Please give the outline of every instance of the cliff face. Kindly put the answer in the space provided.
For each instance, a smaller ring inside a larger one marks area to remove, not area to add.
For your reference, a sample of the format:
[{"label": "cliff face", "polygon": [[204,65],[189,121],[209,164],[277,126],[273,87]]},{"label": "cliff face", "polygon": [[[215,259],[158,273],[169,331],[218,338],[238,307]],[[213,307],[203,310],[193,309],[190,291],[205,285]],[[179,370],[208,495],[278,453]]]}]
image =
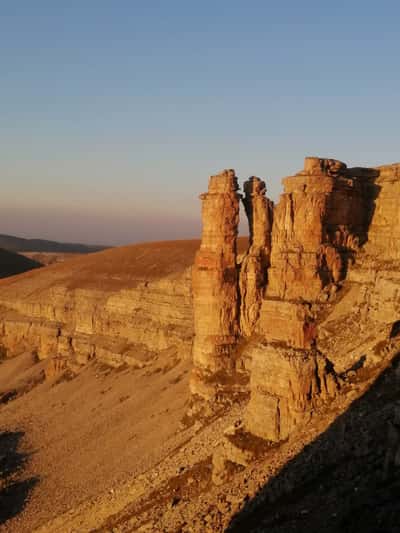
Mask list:
[{"label": "cliff face", "polygon": [[245,431],[270,442],[287,439],[299,424],[311,419],[315,410],[339,394],[353,367],[377,368],[390,350],[391,339],[397,337],[399,314],[399,275],[398,271],[400,222],[398,204],[400,176],[400,164],[371,168],[349,168],[340,161],[312,157],[305,160],[304,170],[283,180],[284,191],[276,208],[265,195],[266,185],[260,178],[253,177],[244,183],[243,203],[249,223],[249,242],[244,254],[238,254],[237,247],[240,196],[235,171],[228,170],[210,178],[208,193],[203,194],[203,235],[199,250],[197,242],[156,243],[106,251],[0,282],[0,323],[1,353],[11,356],[33,350],[39,359],[50,359],[49,373],[63,371],[64,367],[76,368],[94,358],[115,367],[125,364],[142,367],[165,352],[179,359],[194,355],[190,387],[194,401],[205,400],[211,405],[241,397],[249,398],[245,419]]},{"label": "cliff face", "polygon": [[374,181],[374,197],[371,208],[371,221],[368,231],[368,240],[355,257],[355,262],[349,269],[346,281],[344,294],[332,305],[319,324],[318,347],[330,356],[338,372],[344,372],[352,365],[356,365],[363,361],[363,366],[379,366],[385,354],[385,343],[394,341],[399,333],[398,324],[400,317],[400,279],[399,268],[400,246],[399,242],[400,230],[399,216],[400,164],[376,167],[379,174]]},{"label": "cliff face", "polygon": [[[300,425],[304,425],[312,418],[314,411],[339,394],[353,368],[373,369],[379,366],[391,350],[391,337],[398,335],[399,305],[399,273],[395,263],[399,256],[399,165],[370,168],[349,168],[341,161],[311,157],[305,160],[304,169],[295,175],[284,179],[284,191],[275,210],[265,195],[265,184],[259,178],[250,178],[244,185],[245,196],[243,201],[250,228],[249,247],[241,262],[237,259],[238,278],[232,277],[228,298],[220,286],[204,282],[200,303],[199,293],[194,289],[194,312],[205,316],[205,300],[210,304],[209,320],[213,325],[214,339],[232,327],[231,347],[219,361],[219,366],[210,370],[214,373],[212,383],[204,397],[218,399],[218,392],[226,386],[226,380],[219,378],[229,368],[231,382],[239,383],[239,376],[231,370],[240,366],[249,379],[247,387],[250,398],[246,411],[244,430],[268,441],[283,441]],[[224,324],[211,318],[219,297],[233,306],[234,316],[224,312]],[[219,220],[220,214],[203,210],[205,237],[209,247],[208,225]],[[233,272],[234,231],[231,224],[229,232],[229,267]],[[214,242],[225,238],[223,230],[217,235],[219,224],[215,224]],[[199,382],[198,363],[198,359],[194,357],[194,374]],[[195,321],[195,344],[199,330]],[[195,269],[194,288],[198,276]],[[210,330],[208,324],[201,335]],[[239,316],[235,313],[239,302]]]},{"label": "cliff face", "polygon": [[345,279],[349,263],[366,237],[370,196],[369,183],[365,175],[375,176],[377,172],[353,169],[350,173],[343,163],[333,160],[323,160],[316,158],[306,158],[304,170],[294,176],[283,179],[284,191],[275,210],[272,238],[271,265],[268,272],[268,285],[265,297],[262,301],[260,319],[256,328],[265,341],[252,351],[251,385],[251,400],[248,407],[247,420],[248,429],[253,433],[268,440],[277,441],[286,439],[299,420],[306,421],[315,405],[335,394],[338,384],[328,354],[322,354],[317,347],[318,328],[316,322],[324,304],[334,299],[341,282]]},{"label": "cliff face", "polygon": [[191,352],[193,329],[191,289],[191,265],[198,243],[194,241],[181,241],[177,243],[164,243],[132,246],[124,249],[112,250],[73,260],[66,264],[52,266],[37,272],[4,280],[0,286],[0,339],[2,352],[9,356],[17,355],[25,351],[34,351],[39,359],[58,359],[58,365],[50,364],[50,368],[63,368],[60,359],[68,366],[81,365],[94,358],[109,365],[118,366],[125,364],[141,367],[154,357],[162,356],[165,351],[179,358],[188,358]]}]

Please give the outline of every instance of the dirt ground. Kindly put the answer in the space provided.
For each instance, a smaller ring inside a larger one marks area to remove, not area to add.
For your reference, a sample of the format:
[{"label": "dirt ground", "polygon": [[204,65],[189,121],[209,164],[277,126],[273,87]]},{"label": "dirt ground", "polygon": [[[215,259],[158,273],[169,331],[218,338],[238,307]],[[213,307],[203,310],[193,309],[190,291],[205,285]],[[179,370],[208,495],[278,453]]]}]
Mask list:
[{"label": "dirt ground", "polygon": [[[18,455],[24,458],[14,473],[2,474],[3,490],[9,488],[13,483],[30,480],[30,486],[15,518],[11,517],[0,529],[9,532],[29,532],[72,507],[105,491],[112,491],[113,487],[133,478],[156,464],[182,442],[179,429],[188,396],[188,362],[178,362],[172,367],[165,361],[159,361],[150,368],[135,370],[131,369],[113,370],[95,364],[87,367],[76,377],[59,382],[44,382],[37,385],[30,391],[0,406],[0,427],[3,437],[0,442],[7,444],[5,436],[18,436]],[[0,365],[0,391],[15,391],[18,395],[40,379],[44,363],[35,363],[28,353],[4,362]]]}]

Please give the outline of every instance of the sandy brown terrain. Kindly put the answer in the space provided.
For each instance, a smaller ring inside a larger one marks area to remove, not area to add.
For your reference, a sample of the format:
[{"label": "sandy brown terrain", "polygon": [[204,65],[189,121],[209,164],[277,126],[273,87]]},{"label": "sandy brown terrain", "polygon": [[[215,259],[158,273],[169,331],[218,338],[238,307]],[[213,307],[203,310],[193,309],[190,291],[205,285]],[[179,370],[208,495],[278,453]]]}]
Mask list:
[{"label": "sandy brown terrain", "polygon": [[[48,381],[37,385],[32,391],[1,407],[0,419],[2,431],[23,432],[18,450],[28,456],[22,479],[36,479],[25,510],[14,520],[8,521],[4,531],[31,531],[84,500],[95,496],[137,476],[156,464],[183,442],[184,436],[178,433],[187,398],[188,362],[160,360],[151,367],[141,370],[128,369],[117,371],[94,365],[86,368],[77,376],[59,383]],[[2,363],[0,383],[1,390],[19,388],[41,378],[44,363],[34,363],[28,353]]]},{"label": "sandy brown terrain", "polygon": [[[154,485],[179,473],[180,466],[210,458],[209,439],[215,440],[222,428],[209,430],[209,435],[193,444],[194,450],[188,454],[183,445],[200,429],[196,426],[185,427],[181,423],[188,408],[189,396],[188,377],[191,364],[188,354],[183,358],[173,350],[160,352],[141,368],[124,366],[114,369],[96,361],[83,367],[75,366],[73,372],[52,375],[46,381],[44,375],[48,360],[40,360],[27,350],[13,358],[3,361],[0,366],[0,422],[3,444],[7,448],[11,438],[14,451],[21,459],[20,464],[3,478],[3,491],[9,486],[16,508],[0,508],[4,531],[32,531],[39,527],[46,531],[72,531],[78,520],[88,520],[87,524],[75,530],[86,531],[100,524],[132,500],[132,491],[149,490]],[[191,266],[200,241],[177,241],[128,246],[74,258],[68,261],[0,281],[0,295],[9,301],[22,300],[43,294],[61,284],[71,290],[116,291],[165,278],[174,279]],[[76,507],[79,517],[60,519],[60,525],[51,521]],[[79,505],[97,508],[95,514],[79,511]],[[144,479],[133,489],[132,484],[140,474]],[[245,248],[247,239],[240,239],[240,250]],[[155,475],[153,470],[161,461],[163,465]]]},{"label": "sandy brown terrain", "polygon": [[2,287],[17,286],[20,291],[23,285],[48,286],[60,280],[65,280],[71,288],[77,287],[82,288],[94,287],[107,288],[121,287],[128,288],[130,283],[136,283],[142,279],[155,279],[182,271],[193,263],[194,256],[199,246],[200,241],[194,240],[192,241],[169,241],[140,244],[105,250],[94,254],[80,255],[65,263],[53,265],[39,273],[33,273],[27,272],[24,276],[9,280],[0,281]]},{"label": "sandy brown terrain", "polygon": [[28,258],[38,262],[44,266],[46,266],[57,263],[61,263],[65,261],[76,257],[81,254],[75,253],[69,253],[47,252],[38,252],[34,251],[32,252],[22,252],[21,254]]}]

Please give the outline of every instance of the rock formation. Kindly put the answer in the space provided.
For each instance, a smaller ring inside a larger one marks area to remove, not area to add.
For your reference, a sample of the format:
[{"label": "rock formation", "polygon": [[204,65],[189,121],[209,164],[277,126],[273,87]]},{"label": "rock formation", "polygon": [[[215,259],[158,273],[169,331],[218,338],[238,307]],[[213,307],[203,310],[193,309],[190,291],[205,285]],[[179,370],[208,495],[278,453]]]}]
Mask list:
[{"label": "rock formation", "polygon": [[[397,526],[398,505],[393,488],[399,463],[400,347],[400,164],[369,168],[349,168],[338,160],[306,157],[303,171],[284,179],[284,191],[276,208],[265,196],[265,182],[254,177],[245,182],[243,202],[250,226],[250,240],[243,254],[236,250],[240,196],[233,170],[210,177],[209,192],[203,196],[203,243],[192,243],[190,255],[185,243],[159,243],[118,249],[0,281],[0,357],[22,356],[4,363],[3,384],[28,362],[33,366],[13,388],[0,393],[4,405],[20,394],[20,400],[2,408],[14,426],[16,413],[34,429],[33,411],[50,397],[48,420],[36,430],[43,465],[42,434],[50,433],[49,447],[66,435],[64,413],[76,412],[77,394],[90,374],[98,394],[86,412],[99,419],[108,404],[112,419],[129,431],[130,439],[117,435],[108,442],[121,443],[128,454],[115,459],[126,471],[125,457],[135,455],[135,442],[142,442],[137,456],[140,475],[126,473],[135,479],[115,497],[109,490],[95,502],[89,500],[49,522],[42,531],[64,531],[73,526],[90,530],[112,528],[211,531],[233,531],[293,528],[342,531],[344,524],[358,531],[375,514],[374,529],[381,530],[387,508]],[[45,363],[35,359],[48,359],[44,375],[53,382],[28,393],[42,375]],[[194,361],[190,383],[192,401],[188,414],[188,385],[191,349]],[[135,414],[150,406],[142,416],[146,430],[138,429]],[[103,364],[116,367],[132,365],[122,372],[104,371]],[[74,381],[74,368],[94,362]],[[61,433],[49,432],[57,415]],[[152,444],[158,439],[163,441],[156,455]],[[36,502],[30,510],[40,524]],[[370,509],[368,518],[353,509]],[[66,448],[76,449],[76,434]],[[319,512],[326,497],[329,512]],[[54,471],[53,456],[49,454],[50,473]],[[147,431],[156,433],[153,442],[147,438]],[[376,487],[385,489],[376,501]],[[121,395],[122,385],[132,396]],[[86,446],[87,455],[92,457],[92,446]],[[33,418],[25,411],[30,404]]]},{"label": "rock formation", "polygon": [[193,348],[194,369],[191,380],[191,392],[209,400],[214,397],[234,372],[235,363],[232,357],[237,341],[239,332],[239,308],[237,254],[237,240],[239,217],[239,202],[238,185],[234,170],[226,170],[221,173],[210,177],[208,193],[201,194],[203,228],[201,246],[196,256],[193,271],[192,284],[194,304],[194,327],[196,332]]},{"label": "rock formation", "polygon": [[[335,393],[335,377],[332,372],[330,362],[320,355],[316,348],[318,304],[328,301],[336,292],[341,281],[345,278],[349,262],[366,236],[366,218],[365,214],[366,194],[363,179],[356,176],[346,177],[346,164],[332,159],[306,158],[304,169],[295,176],[284,179],[284,192],[275,210],[272,238],[271,265],[268,274],[268,285],[265,298],[262,302],[259,322],[257,328],[264,340],[252,353],[251,394],[247,417],[248,428],[253,433],[269,440],[278,441],[286,438],[300,419],[304,419],[317,402]],[[280,376],[271,380],[267,376]]]},{"label": "rock formation", "polygon": [[[246,418],[246,431],[270,441],[279,441],[287,438],[299,422],[309,418],[314,408],[336,393],[339,381],[328,355],[323,354],[317,347],[318,321],[324,307],[334,300],[360,247],[366,240],[373,209],[374,181],[380,172],[375,169],[349,168],[338,160],[307,157],[302,171],[283,180],[284,192],[275,210],[271,201],[265,197],[265,182],[253,176],[244,185],[244,205],[250,228],[249,248],[239,265],[235,250],[238,216],[237,182],[232,171],[210,178],[209,194],[203,195],[203,241],[193,271],[194,323],[195,336],[193,353],[194,369],[192,380],[192,392],[207,399],[215,398],[218,391],[235,381],[234,373],[243,364],[250,373],[250,397]],[[249,348],[243,347],[238,349],[239,338],[248,338]]]},{"label": "rock formation", "polygon": [[249,249],[242,261],[240,272],[240,298],[241,302],[240,317],[240,328],[242,335],[249,336],[254,332],[255,325],[259,317],[260,307],[267,281],[267,270],[269,266],[271,247],[271,237],[273,214],[273,202],[265,196],[266,188],[265,184],[260,178],[252,177],[244,183],[244,194],[243,202],[249,223]]}]

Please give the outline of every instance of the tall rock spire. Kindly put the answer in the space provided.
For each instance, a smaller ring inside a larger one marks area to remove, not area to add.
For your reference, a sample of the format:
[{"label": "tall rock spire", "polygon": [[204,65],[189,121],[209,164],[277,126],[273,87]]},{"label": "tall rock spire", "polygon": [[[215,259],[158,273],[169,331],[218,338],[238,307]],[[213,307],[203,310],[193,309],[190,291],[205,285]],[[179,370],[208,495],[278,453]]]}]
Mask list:
[{"label": "tall rock spire", "polygon": [[239,312],[238,273],[236,261],[239,217],[239,203],[241,195],[237,193],[238,185],[234,170],[225,170],[219,174],[210,177],[208,192],[201,195],[203,228],[201,246],[196,256],[193,272],[194,327],[195,333],[193,352],[194,368],[191,379],[191,393],[210,400],[216,396],[221,385],[234,370],[235,363],[232,356],[239,332]]},{"label": "tall rock spire", "polygon": [[245,336],[250,336],[253,332],[259,316],[263,295],[267,282],[267,271],[269,264],[271,249],[271,237],[273,217],[273,202],[265,196],[266,190],[265,182],[257,177],[251,177],[244,183],[244,194],[243,202],[249,223],[249,249],[241,264],[240,279],[240,294],[241,298],[240,319],[240,331]]}]

